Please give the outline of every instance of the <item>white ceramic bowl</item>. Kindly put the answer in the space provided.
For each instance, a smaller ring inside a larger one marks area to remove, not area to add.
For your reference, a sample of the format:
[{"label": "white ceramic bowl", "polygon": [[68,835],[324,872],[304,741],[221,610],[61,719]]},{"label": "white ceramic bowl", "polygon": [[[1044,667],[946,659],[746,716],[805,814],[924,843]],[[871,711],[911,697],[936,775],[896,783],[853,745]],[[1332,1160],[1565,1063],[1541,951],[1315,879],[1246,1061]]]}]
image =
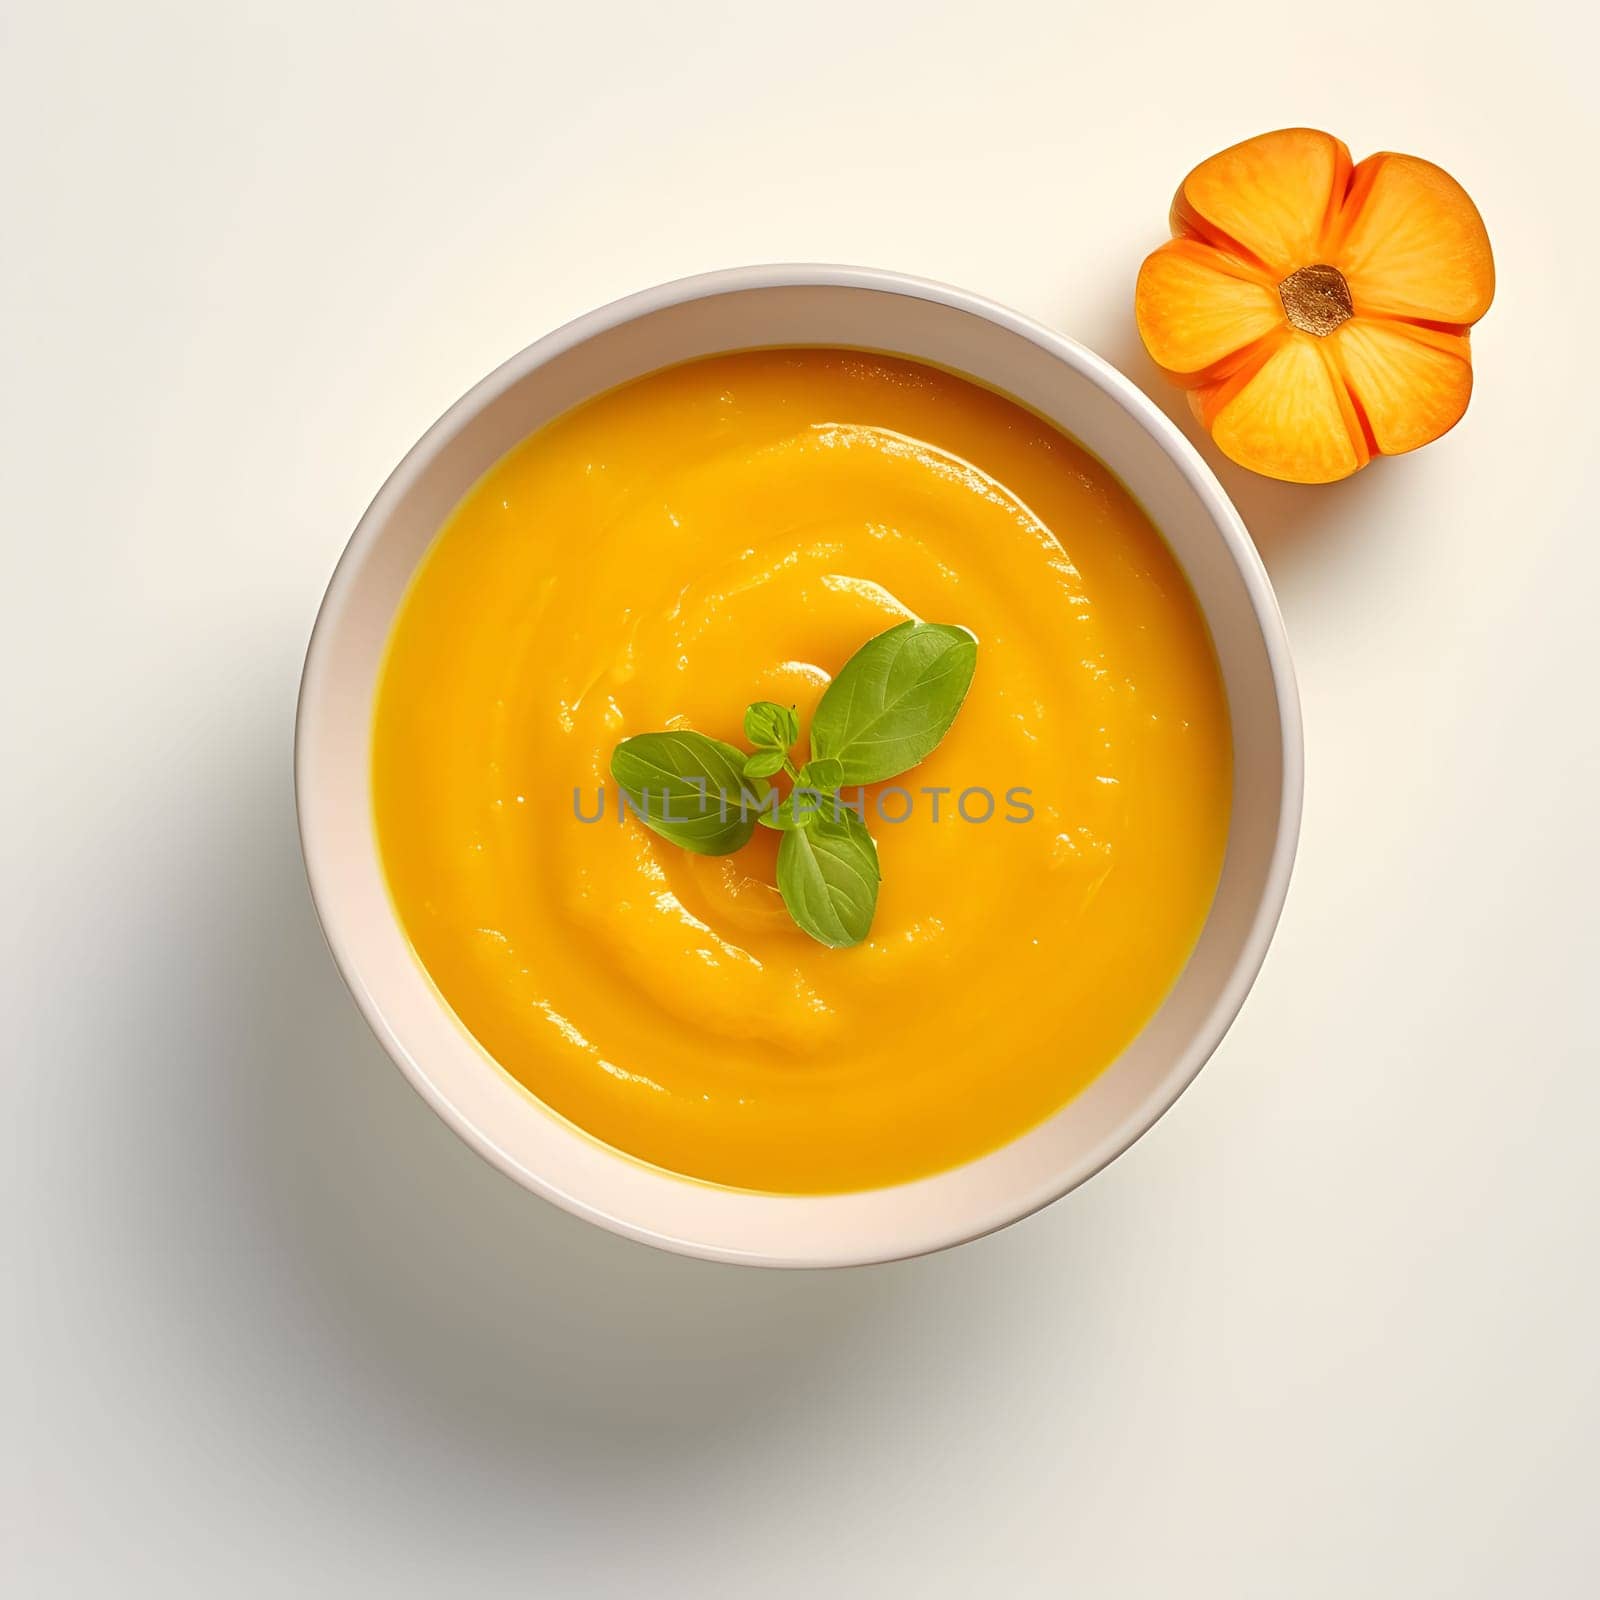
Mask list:
[{"label": "white ceramic bowl", "polygon": [[[1160,1118],[1216,1048],[1258,971],[1285,898],[1299,825],[1303,777],[1301,725],[1287,642],[1267,576],[1235,510],[1192,446],[1144,393],[1094,354],[1031,320],[959,290],[882,271],[822,266],[767,266],[713,273],[648,290],[582,317],[522,351],[461,398],[406,455],[360,522],[334,574],[313,632],[302,682],[296,737],[296,785],[302,843],[313,896],[334,958],[370,1025],[420,1093],[468,1143],[521,1184],[572,1212],[640,1241],[723,1261],[786,1266],[853,1265],[911,1256],[974,1238],[1034,1212],[1104,1167]],[[1215,639],[1233,722],[1235,769],[1231,831],[1218,894],[1194,954],[1157,1015],[1103,1076],[1046,1122],[988,1156],[930,1178],[884,1189],[820,1197],[754,1194],[679,1179],[606,1148],[555,1116],[495,1064],[442,1003],[397,924],[380,870],[369,799],[371,711],[385,640],[408,581],[451,508],[490,465],[531,432],[577,403],[626,380],[690,358],[755,346],[856,346],[933,361],[1012,395],[1082,442],[1115,472],[1146,508],[1188,574]]]}]

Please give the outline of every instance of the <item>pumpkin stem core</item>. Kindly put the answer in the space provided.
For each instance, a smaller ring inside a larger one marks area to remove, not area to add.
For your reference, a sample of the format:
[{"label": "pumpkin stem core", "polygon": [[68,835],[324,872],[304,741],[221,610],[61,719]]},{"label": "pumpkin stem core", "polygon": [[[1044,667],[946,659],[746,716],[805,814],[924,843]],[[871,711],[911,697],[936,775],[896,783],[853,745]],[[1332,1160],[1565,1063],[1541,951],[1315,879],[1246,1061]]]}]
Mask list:
[{"label": "pumpkin stem core", "polygon": [[1288,319],[1294,327],[1318,336],[1327,336],[1353,316],[1353,302],[1345,276],[1335,267],[1324,263],[1301,267],[1279,283],[1278,293]]}]

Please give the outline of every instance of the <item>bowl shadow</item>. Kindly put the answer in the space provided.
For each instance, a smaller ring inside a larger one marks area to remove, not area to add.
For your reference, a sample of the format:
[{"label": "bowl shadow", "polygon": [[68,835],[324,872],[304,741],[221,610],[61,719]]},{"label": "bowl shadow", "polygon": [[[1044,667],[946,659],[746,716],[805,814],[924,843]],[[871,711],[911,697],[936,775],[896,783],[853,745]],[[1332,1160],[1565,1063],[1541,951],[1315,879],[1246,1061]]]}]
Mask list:
[{"label": "bowl shadow", "polygon": [[939,1359],[988,1364],[1007,1323],[1006,1298],[1026,1291],[1022,1253],[991,1240],[920,1262],[845,1271],[774,1272],[682,1259],[611,1235],[528,1194],[472,1153],[423,1103],[367,1030],[325,950],[304,881],[287,772],[288,721],[280,695],[240,714],[238,749],[254,752],[193,806],[226,821],[194,856],[187,915],[203,968],[193,986],[207,997],[174,1089],[162,1225],[183,1243],[161,1257],[174,1326],[194,1329],[196,1355],[250,1349],[294,1407],[416,1437],[485,1477],[516,1466],[604,1480],[657,1472],[690,1454],[759,1443],[827,1395],[835,1408],[883,1403],[916,1369],[916,1348],[936,1340]]}]

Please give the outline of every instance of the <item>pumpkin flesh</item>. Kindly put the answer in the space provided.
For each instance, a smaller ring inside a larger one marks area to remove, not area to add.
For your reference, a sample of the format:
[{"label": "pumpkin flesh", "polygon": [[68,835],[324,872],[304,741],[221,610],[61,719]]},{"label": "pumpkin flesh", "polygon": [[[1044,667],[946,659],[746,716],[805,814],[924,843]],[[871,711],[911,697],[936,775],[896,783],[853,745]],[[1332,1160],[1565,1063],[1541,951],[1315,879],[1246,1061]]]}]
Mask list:
[{"label": "pumpkin flesh", "polygon": [[1376,454],[1401,454],[1439,437],[1462,417],[1473,385],[1467,329],[1487,311],[1495,290],[1492,254],[1479,212],[1459,184],[1431,162],[1383,152],[1354,166],[1344,143],[1313,129],[1286,129],[1246,141],[1203,162],[1181,184],[1170,217],[1175,237],[1148,256],[1139,273],[1134,310],[1151,358],[1190,392],[1193,410],[1225,454],[1243,466],[1286,481],[1328,482],[1357,471]]}]

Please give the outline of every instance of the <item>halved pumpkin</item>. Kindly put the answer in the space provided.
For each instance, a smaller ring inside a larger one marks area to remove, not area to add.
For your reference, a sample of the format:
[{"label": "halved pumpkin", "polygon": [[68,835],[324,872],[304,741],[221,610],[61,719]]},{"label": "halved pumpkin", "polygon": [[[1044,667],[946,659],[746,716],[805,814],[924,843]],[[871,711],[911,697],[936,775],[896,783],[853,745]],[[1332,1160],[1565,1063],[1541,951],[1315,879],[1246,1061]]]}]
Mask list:
[{"label": "halved pumpkin", "polygon": [[1416,157],[1381,152],[1354,166],[1343,142],[1313,129],[1287,129],[1259,136],[1213,156],[1183,180],[1170,212],[1174,238],[1147,257],[1138,276],[1135,316],[1151,358],[1189,391],[1192,409],[1226,455],[1247,468],[1288,481],[1325,482],[1348,476],[1379,454],[1401,454],[1441,436],[1464,414],[1473,385],[1468,330],[1487,310],[1495,293],[1492,252],[1481,217],[1465,191],[1442,169]]}]

